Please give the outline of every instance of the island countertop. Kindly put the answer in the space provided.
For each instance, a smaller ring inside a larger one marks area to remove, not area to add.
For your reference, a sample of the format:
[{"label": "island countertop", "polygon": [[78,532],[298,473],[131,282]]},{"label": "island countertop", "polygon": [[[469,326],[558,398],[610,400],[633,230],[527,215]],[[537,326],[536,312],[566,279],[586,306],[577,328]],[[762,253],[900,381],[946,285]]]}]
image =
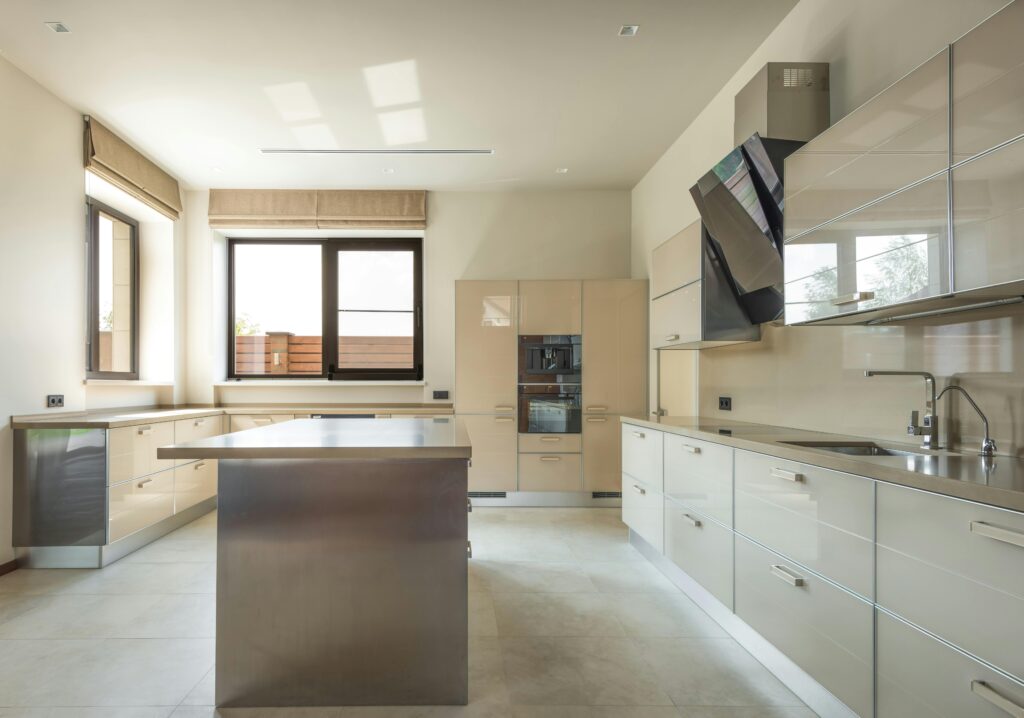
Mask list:
[{"label": "island countertop", "polygon": [[162,459],[470,459],[471,447],[468,435],[461,421],[455,417],[430,418],[399,418],[377,419],[364,418],[316,419],[301,419],[159,448],[156,455]]}]

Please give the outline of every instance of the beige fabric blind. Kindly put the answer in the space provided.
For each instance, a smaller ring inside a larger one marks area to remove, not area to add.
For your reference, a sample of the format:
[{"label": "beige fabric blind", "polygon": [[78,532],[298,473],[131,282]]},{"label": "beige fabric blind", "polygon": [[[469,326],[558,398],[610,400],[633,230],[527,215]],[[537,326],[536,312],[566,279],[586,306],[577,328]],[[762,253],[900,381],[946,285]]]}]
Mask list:
[{"label": "beige fabric blind", "polygon": [[171,176],[107,128],[92,118],[86,117],[84,145],[85,157],[85,167],[153,208],[162,214],[174,220],[179,218],[182,207],[178,182]]},{"label": "beige fabric blind", "polygon": [[426,224],[426,192],[421,190],[210,190],[209,225],[216,228],[294,228],[298,229],[319,228],[424,228]]},{"label": "beige fabric blind", "polygon": [[375,228],[424,228],[426,224],[426,192],[413,190],[322,190],[317,192],[317,223],[320,228],[370,227]]},{"label": "beige fabric blind", "polygon": [[316,218],[317,194],[315,190],[248,190],[214,189],[210,191],[209,208],[209,222],[211,227],[222,228],[297,228],[308,229],[317,227]]}]

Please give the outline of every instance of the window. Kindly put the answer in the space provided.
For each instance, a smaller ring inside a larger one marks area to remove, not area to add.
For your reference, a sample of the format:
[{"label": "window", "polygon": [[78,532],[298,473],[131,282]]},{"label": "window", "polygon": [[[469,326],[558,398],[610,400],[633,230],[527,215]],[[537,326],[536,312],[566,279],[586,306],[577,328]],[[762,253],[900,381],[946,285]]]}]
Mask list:
[{"label": "window", "polygon": [[326,378],[334,380],[422,380],[422,241],[418,239],[251,240],[229,239],[229,378]]},{"label": "window", "polygon": [[137,221],[91,198],[87,198],[89,224],[88,241],[88,333],[87,374],[88,378],[115,379],[138,379],[139,343],[138,287],[139,263],[138,233],[139,229]]}]

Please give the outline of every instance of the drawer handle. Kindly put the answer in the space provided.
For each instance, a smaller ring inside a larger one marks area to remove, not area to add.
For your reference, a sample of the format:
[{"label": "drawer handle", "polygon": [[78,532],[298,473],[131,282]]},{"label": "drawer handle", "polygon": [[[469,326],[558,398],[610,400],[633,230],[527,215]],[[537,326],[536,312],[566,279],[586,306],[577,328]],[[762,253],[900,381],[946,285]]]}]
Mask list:
[{"label": "drawer handle", "polygon": [[970,526],[970,532],[989,538],[1024,548],[1024,533],[1019,532],[992,525],[981,521],[971,521]]},{"label": "drawer handle", "polygon": [[671,334],[665,336],[665,341],[676,341],[680,339],[680,335],[678,334]]},{"label": "drawer handle", "polygon": [[473,506],[470,498],[467,497],[467,513],[471,513],[473,510]]},{"label": "drawer handle", "polygon": [[588,412],[602,413],[608,411],[608,406],[590,406],[586,408],[587,413]]},{"label": "drawer handle", "polygon": [[646,435],[642,432],[637,431],[633,431],[632,434],[636,437],[640,439],[644,439]]},{"label": "drawer handle", "polygon": [[200,461],[195,464],[193,468],[194,471],[200,470],[204,468],[205,468],[206,465],[204,461]]},{"label": "drawer handle", "polygon": [[206,420],[205,418],[196,418],[194,422],[194,426],[200,426],[204,424]]},{"label": "drawer handle", "polygon": [[543,456],[539,459],[544,462],[557,462],[561,461],[561,457],[553,456]]},{"label": "drawer handle", "polygon": [[975,694],[1014,718],[1024,718],[1024,707],[1012,701],[999,693],[985,682],[974,679],[971,683],[971,691]]},{"label": "drawer handle", "polygon": [[832,305],[839,306],[870,300],[875,298],[875,293],[871,291],[860,291],[837,297],[831,300]]},{"label": "drawer handle", "polygon": [[646,490],[637,485],[633,485],[633,489],[641,496],[646,495]]},{"label": "drawer handle", "polygon": [[782,565],[771,565],[771,573],[782,580],[794,587],[802,587],[805,583],[805,579],[802,577],[795,574]]},{"label": "drawer handle", "polygon": [[803,482],[805,477],[800,473],[777,468],[772,468],[770,472],[771,476],[777,478],[793,482]]},{"label": "drawer handle", "polygon": [[562,440],[560,437],[548,436],[544,436],[540,438],[540,441],[545,442],[559,442]]},{"label": "drawer handle", "polygon": [[497,412],[510,412],[514,411],[514,407],[507,405],[498,405],[493,408]]},{"label": "drawer handle", "polygon": [[148,435],[152,433],[152,426],[147,426],[138,429],[138,435],[143,436]]},{"label": "drawer handle", "polygon": [[253,424],[268,424],[272,423],[272,419],[259,417],[253,417]]},{"label": "drawer handle", "polygon": [[142,488],[147,484],[152,482],[154,480],[150,478],[149,478],[141,480],[137,484],[137,488],[141,489]]},{"label": "drawer handle", "polygon": [[691,515],[683,512],[682,517],[690,523],[693,527],[698,528],[702,528],[702,521]]},{"label": "drawer handle", "polygon": [[696,455],[701,453],[700,447],[688,445],[683,444],[683,449],[688,453]]},{"label": "drawer handle", "polygon": [[495,417],[495,422],[498,423],[511,423],[515,420],[511,417]]},{"label": "drawer handle", "polygon": [[603,423],[607,422],[607,417],[587,417],[586,421],[589,423]]}]

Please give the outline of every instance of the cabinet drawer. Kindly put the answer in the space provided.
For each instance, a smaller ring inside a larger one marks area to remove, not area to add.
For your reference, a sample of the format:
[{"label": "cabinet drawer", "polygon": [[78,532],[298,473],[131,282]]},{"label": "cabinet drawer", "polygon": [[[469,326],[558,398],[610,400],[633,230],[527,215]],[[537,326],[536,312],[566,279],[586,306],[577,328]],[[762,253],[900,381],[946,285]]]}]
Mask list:
[{"label": "cabinet drawer", "polygon": [[519,434],[518,441],[518,451],[526,453],[579,453],[581,449],[581,434]]},{"label": "cabinet drawer", "polygon": [[717,520],[731,527],[733,520],[732,512],[733,496],[733,450],[729,447],[668,433],[664,439],[664,480],[666,496]]},{"label": "cabinet drawer", "polygon": [[735,613],[863,718],[871,716],[873,700],[873,606],[741,536],[736,536],[735,573]]},{"label": "cabinet drawer", "polygon": [[144,476],[174,466],[174,461],[170,459],[157,459],[156,452],[158,447],[175,444],[174,422],[160,422],[147,424],[110,429],[108,433],[108,484],[114,484]]},{"label": "cabinet drawer", "polygon": [[652,486],[659,492],[663,491],[663,446],[664,436],[662,432],[644,427],[630,424],[623,424],[621,429],[622,457],[622,471],[627,474]]},{"label": "cabinet drawer", "polygon": [[174,512],[178,513],[217,494],[217,460],[203,460],[176,467],[174,471]]},{"label": "cabinet drawer", "polygon": [[868,479],[750,452],[736,450],[735,455],[735,529],[785,556],[814,570],[866,597],[873,597],[874,509],[874,482]]},{"label": "cabinet drawer", "polygon": [[651,345],[653,349],[669,347],[675,345],[702,340],[702,316],[701,312],[702,290],[702,281],[697,281],[653,300],[651,307]]},{"label": "cabinet drawer", "polygon": [[[1006,718],[1023,713],[1012,713],[1015,705],[1018,711],[1024,711],[1024,685],[1013,681],[882,611],[877,611],[877,718]],[[992,701],[1005,700],[1004,708],[997,707]]]},{"label": "cabinet drawer", "polygon": [[665,555],[690,576],[732,610],[733,604],[733,533],[728,529],[692,510],[678,504],[667,497],[664,503]]},{"label": "cabinet drawer", "polygon": [[468,475],[469,491],[517,491],[517,428],[514,416],[465,415],[460,417],[469,437],[472,448],[472,457]]},{"label": "cabinet drawer", "polygon": [[621,453],[620,424],[618,416],[585,416],[583,420],[582,433],[583,481],[585,491],[594,492],[616,492],[620,490],[621,482]]},{"label": "cabinet drawer", "polygon": [[1024,515],[887,484],[879,484],[877,523],[877,602],[882,606],[988,662],[1024,680]]},{"label": "cabinet drawer", "polygon": [[292,420],[295,416],[288,414],[265,414],[249,415],[237,414],[230,416],[230,431],[233,432],[266,426],[275,423],[280,423]]},{"label": "cabinet drawer", "polygon": [[564,492],[582,490],[581,463],[580,454],[565,454],[551,453],[549,454],[519,454],[519,491],[559,491]]},{"label": "cabinet drawer", "polygon": [[[206,416],[174,421],[174,444],[182,443],[217,436],[223,433],[224,416]],[[179,466],[188,461],[188,459],[180,459],[175,462]]]},{"label": "cabinet drawer", "polygon": [[170,470],[111,486],[108,490],[108,518],[109,522],[108,539],[110,543],[156,523],[165,518],[172,516],[174,512],[174,471]]},{"label": "cabinet drawer", "polygon": [[662,493],[653,487],[628,475],[622,474],[622,519],[624,523],[660,552],[664,552],[664,498]]}]

